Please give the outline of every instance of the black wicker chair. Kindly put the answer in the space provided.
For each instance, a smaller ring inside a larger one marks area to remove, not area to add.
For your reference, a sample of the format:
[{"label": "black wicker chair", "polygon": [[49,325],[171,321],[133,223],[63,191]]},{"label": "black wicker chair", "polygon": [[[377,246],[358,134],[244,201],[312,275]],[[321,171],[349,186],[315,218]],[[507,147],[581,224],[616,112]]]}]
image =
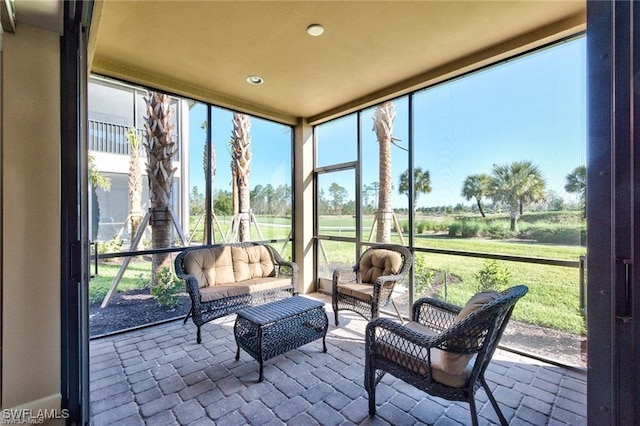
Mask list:
[{"label": "black wicker chair", "polygon": [[403,246],[391,244],[380,244],[370,247],[362,253],[357,264],[348,270],[334,270],[333,275],[333,283],[332,302],[336,327],[339,323],[338,310],[350,310],[359,314],[368,320],[379,316],[379,308],[393,302],[391,297],[396,282],[404,278],[412,266],[413,258],[409,249]]},{"label": "black wicker chair", "polygon": [[413,321],[404,325],[387,318],[376,318],[366,326],[365,369],[364,384],[368,395],[370,416],[376,415],[375,388],[386,372],[434,396],[454,401],[464,401],[470,404],[471,417],[473,426],[478,424],[475,396],[476,390],[482,385],[503,426],[507,423],[484,377],[485,372],[506,326],[516,302],[529,291],[526,286],[516,286],[501,292],[485,292],[474,295],[463,309],[436,299],[422,298],[413,304]]}]

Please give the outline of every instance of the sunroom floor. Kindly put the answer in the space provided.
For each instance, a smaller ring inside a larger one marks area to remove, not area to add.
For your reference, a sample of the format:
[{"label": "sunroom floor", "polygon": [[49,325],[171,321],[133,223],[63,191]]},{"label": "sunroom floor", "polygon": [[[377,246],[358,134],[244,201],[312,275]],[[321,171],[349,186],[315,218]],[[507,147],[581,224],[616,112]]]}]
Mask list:
[{"label": "sunroom floor", "polygon": [[[294,425],[385,424],[398,425],[413,424],[462,425],[471,424],[468,404],[451,402],[430,396],[389,375],[385,376],[377,389],[377,416],[369,418],[367,395],[363,385],[364,365],[364,329],[367,322],[355,313],[340,311],[340,327],[333,326],[333,314],[329,297],[315,293],[305,296],[324,301],[329,319],[326,354],[322,352],[322,341],[318,340],[264,362],[264,382],[258,383],[258,363],[242,350],[239,362],[235,360],[236,346],[233,331],[235,314],[211,322],[202,327],[202,344],[196,344],[195,325],[190,320],[186,325],[180,320],[90,341],[90,411],[92,425],[199,425],[290,424]],[[485,376],[510,424],[552,425],[586,425],[586,372],[564,368],[498,349]],[[498,420],[484,391],[479,389],[476,396],[481,424],[497,424]]]}]

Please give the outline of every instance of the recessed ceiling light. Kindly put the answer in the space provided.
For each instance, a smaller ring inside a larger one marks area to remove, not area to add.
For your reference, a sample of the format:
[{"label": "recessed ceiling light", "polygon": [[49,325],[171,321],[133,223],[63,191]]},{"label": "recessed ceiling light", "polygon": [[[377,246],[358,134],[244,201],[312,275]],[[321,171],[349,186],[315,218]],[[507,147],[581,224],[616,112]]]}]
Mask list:
[{"label": "recessed ceiling light", "polygon": [[263,83],[264,82],[263,78],[259,77],[260,76],[251,75],[246,78],[246,81],[251,84],[255,85],[259,85]]},{"label": "recessed ceiling light", "polygon": [[309,35],[314,36],[319,36],[323,34],[324,30],[323,26],[319,24],[312,24],[307,27],[307,31]]}]

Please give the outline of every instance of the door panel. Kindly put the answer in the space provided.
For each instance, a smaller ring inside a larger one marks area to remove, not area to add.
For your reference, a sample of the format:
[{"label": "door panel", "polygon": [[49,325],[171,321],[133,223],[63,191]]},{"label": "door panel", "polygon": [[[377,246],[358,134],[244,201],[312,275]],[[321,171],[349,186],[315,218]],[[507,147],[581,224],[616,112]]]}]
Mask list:
[{"label": "door panel", "polygon": [[588,51],[589,138],[587,175],[588,269],[588,309],[587,314],[588,336],[588,419],[590,424],[637,424],[640,419],[638,412],[640,404],[638,375],[640,330],[637,324],[639,310],[640,276],[636,271],[640,264],[639,243],[640,194],[636,194],[640,188],[640,154],[636,148],[639,144],[640,125],[635,118],[639,94],[638,66],[639,49],[634,40],[638,40],[639,14],[633,1],[606,2],[593,1],[587,3]]}]

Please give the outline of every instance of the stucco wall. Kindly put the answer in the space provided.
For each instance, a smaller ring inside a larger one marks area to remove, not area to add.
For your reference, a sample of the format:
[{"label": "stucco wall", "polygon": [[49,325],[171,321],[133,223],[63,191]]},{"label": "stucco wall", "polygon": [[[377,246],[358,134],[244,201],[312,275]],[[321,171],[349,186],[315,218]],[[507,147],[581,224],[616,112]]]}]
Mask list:
[{"label": "stucco wall", "polygon": [[2,161],[3,187],[2,304],[2,408],[59,408],[61,378],[60,361],[60,105],[59,35],[22,24],[17,29],[15,34],[4,33],[2,42],[3,56],[2,89],[3,156]]}]

